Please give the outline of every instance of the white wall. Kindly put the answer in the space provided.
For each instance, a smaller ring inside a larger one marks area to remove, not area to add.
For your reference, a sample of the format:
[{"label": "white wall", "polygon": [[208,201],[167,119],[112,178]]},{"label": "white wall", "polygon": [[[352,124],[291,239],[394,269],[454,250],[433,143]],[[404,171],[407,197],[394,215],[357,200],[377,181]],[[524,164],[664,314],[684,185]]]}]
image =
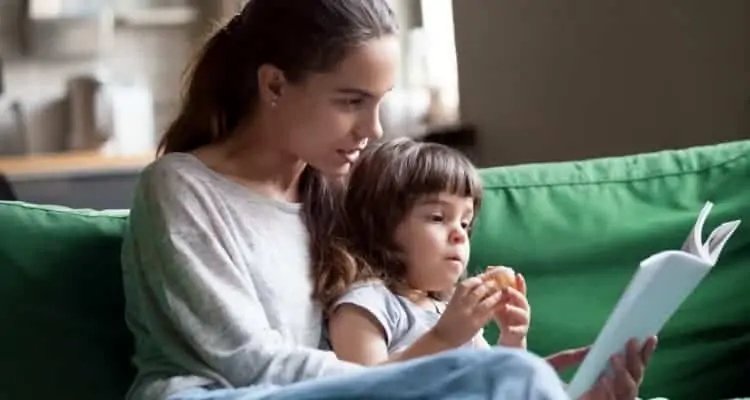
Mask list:
[{"label": "white wall", "polygon": [[480,138],[479,159],[482,165],[558,160],[613,155],[716,142],[750,137],[750,82],[749,41],[750,4],[745,0],[662,0],[658,1],[638,0],[453,0],[462,119],[478,124]]}]

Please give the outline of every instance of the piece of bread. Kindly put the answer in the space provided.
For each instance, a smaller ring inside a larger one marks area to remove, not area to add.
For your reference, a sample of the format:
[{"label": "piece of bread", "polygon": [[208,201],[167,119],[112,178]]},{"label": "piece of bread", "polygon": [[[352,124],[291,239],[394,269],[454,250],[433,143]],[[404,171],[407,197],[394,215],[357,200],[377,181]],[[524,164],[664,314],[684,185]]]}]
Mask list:
[{"label": "piece of bread", "polygon": [[482,275],[481,279],[494,289],[501,290],[510,287],[517,288],[516,275],[513,269],[506,267],[493,267],[487,269]]}]

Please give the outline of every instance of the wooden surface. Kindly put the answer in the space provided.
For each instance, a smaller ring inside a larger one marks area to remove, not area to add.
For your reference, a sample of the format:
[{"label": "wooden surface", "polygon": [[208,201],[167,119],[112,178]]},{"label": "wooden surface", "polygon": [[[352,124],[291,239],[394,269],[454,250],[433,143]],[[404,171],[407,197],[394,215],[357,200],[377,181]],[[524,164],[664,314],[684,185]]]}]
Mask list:
[{"label": "wooden surface", "polygon": [[39,154],[20,156],[12,156],[0,157],[0,172],[10,179],[32,176],[44,176],[64,174],[96,174],[118,172],[138,171],[155,159],[155,152],[133,155],[112,155],[93,152],[80,152]]}]

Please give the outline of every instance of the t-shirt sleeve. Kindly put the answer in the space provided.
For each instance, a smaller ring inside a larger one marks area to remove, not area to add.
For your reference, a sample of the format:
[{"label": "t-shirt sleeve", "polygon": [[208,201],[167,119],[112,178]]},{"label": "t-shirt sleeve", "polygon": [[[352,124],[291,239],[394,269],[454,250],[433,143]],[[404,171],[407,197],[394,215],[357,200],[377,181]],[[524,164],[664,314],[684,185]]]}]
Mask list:
[{"label": "t-shirt sleeve", "polygon": [[358,307],[369,313],[381,326],[385,334],[386,343],[389,347],[393,339],[400,335],[403,318],[403,307],[397,298],[389,289],[379,282],[358,283],[349,290],[334,303],[334,309],[339,306],[345,304],[353,305]]}]

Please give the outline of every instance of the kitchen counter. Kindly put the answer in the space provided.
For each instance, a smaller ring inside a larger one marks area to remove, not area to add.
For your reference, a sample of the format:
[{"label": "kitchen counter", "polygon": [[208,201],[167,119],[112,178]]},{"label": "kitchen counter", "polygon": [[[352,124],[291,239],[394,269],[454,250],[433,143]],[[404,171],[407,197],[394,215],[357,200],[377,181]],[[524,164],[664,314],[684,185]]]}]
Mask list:
[{"label": "kitchen counter", "polygon": [[95,151],[38,154],[19,156],[8,156],[0,157],[0,173],[4,174],[10,181],[45,179],[53,177],[68,176],[74,177],[108,174],[129,173],[137,173],[152,161],[155,157],[155,153],[124,155],[105,154]]},{"label": "kitchen counter", "polygon": [[22,156],[10,156],[0,157],[0,174],[4,175],[10,187],[10,199],[40,204],[51,204],[79,208],[104,209],[125,209],[129,207],[142,169],[155,159],[155,151],[144,154],[123,155],[105,154],[95,151],[89,152],[74,152],[54,154],[38,154]]}]

